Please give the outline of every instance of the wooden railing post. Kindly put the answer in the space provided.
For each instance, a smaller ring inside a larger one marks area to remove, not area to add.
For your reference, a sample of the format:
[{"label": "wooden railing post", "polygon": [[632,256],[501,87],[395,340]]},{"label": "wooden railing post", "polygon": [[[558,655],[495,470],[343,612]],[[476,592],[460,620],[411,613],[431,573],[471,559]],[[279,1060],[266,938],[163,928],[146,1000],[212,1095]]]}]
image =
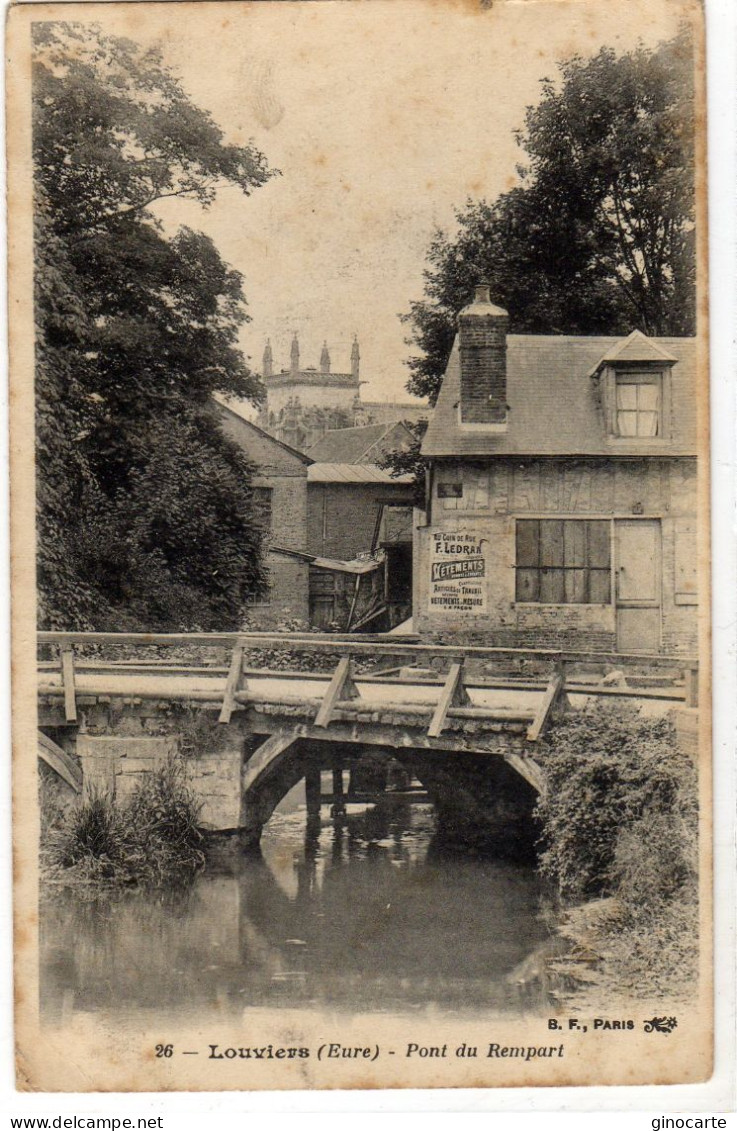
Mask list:
[{"label": "wooden railing post", "polygon": [[236,705],[235,697],[239,687],[242,671],[244,647],[243,642],[239,642],[234,645],[225,688],[223,701],[218,721],[222,724],[228,724]]},{"label": "wooden railing post", "polygon": [[354,699],[359,697],[352,675],[352,664],[350,655],[345,655],[340,659],[337,667],[334,672],[314,722],[314,725],[322,728],[327,727],[332,717],[337,703],[342,699]]},{"label": "wooden railing post", "polygon": [[565,683],[565,667],[562,659],[558,659],[555,663],[550,681],[544,693],[534,720],[527,732],[528,741],[536,741],[544,734],[558,704],[566,702]]},{"label": "wooden railing post", "polygon": [[438,738],[445,726],[449,709],[466,705],[471,703],[463,683],[464,662],[462,657],[452,664],[442,689],[427,733],[430,738]]},{"label": "wooden railing post", "polygon": [[77,718],[74,661],[74,652],[72,646],[64,646],[61,652],[61,668],[64,697],[65,717],[67,722],[76,722]]}]

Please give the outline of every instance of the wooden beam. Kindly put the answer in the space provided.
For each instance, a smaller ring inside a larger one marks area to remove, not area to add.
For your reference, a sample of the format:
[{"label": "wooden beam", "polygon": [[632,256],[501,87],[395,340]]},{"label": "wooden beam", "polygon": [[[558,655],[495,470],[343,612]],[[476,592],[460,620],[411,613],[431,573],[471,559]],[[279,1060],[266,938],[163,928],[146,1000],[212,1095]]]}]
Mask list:
[{"label": "wooden beam", "polygon": [[83,784],[82,772],[73,758],[68,754],[43,732],[38,733],[38,757],[43,761],[77,793],[81,793]]},{"label": "wooden beam", "polygon": [[538,793],[542,793],[545,780],[543,772],[537,763],[531,757],[512,753],[504,755],[505,761],[521,775]]},{"label": "wooden beam", "polygon": [[557,702],[565,690],[565,681],[562,669],[557,668],[550,680],[543,696],[534,720],[528,730],[527,736],[529,741],[537,741],[544,732],[550,721]]},{"label": "wooden beam", "polygon": [[346,631],[350,632],[352,622],[358,599],[360,587],[361,575],[357,573],[355,583],[354,590],[346,625]]},{"label": "wooden beam", "polygon": [[343,656],[339,662],[330,682],[315,719],[314,725],[323,728],[327,727],[339,701],[358,698],[359,694],[354,682],[352,674],[352,665],[350,656]]},{"label": "wooden beam", "polygon": [[277,763],[281,761],[298,736],[295,731],[287,733],[273,733],[255,751],[245,765],[242,788],[244,793],[251,789],[258,779],[268,771],[274,768]]},{"label": "wooden beam", "polygon": [[463,660],[452,664],[442,689],[427,733],[429,737],[437,738],[444,728],[449,710],[452,706],[459,707],[469,704],[470,701],[463,684]]},{"label": "wooden beam", "polygon": [[169,634],[38,632],[37,644],[55,644],[61,646],[79,644],[120,645],[229,647],[239,641],[249,648],[292,649],[298,651],[331,653],[349,650],[354,654],[419,658],[433,656],[453,657],[464,656],[492,660],[524,660],[535,659],[559,662],[577,662],[626,665],[631,664],[678,670],[689,664],[697,664],[696,658],[658,654],[603,652],[580,650],[513,648],[493,646],[465,646],[419,644],[417,636],[397,637],[387,633],[373,634],[270,633],[266,632],[232,633],[175,633]]},{"label": "wooden beam", "polygon": [[236,708],[236,701],[235,697],[238,690],[242,671],[244,646],[241,642],[237,642],[233,649],[230,666],[226,682],[223,701],[218,722],[225,725],[230,722],[232,713]]},{"label": "wooden beam", "polygon": [[75,722],[77,718],[74,661],[73,648],[63,648],[61,655],[61,665],[64,696],[65,716],[67,722]]}]

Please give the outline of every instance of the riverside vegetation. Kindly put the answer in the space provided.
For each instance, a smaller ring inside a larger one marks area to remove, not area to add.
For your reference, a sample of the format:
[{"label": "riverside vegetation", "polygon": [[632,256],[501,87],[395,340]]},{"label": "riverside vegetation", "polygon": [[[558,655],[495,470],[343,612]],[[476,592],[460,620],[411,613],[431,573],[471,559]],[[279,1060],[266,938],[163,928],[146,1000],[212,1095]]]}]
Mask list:
[{"label": "riverside vegetation", "polygon": [[694,984],[698,972],[698,788],[696,766],[676,745],[674,725],[670,719],[643,719],[620,708],[595,706],[565,717],[550,732],[539,757],[548,781],[537,811],[542,828],[539,868],[560,895],[561,931],[571,946],[566,970],[583,987],[626,995],[677,996]]},{"label": "riverside vegetation", "polygon": [[182,763],[172,758],[140,783],[127,802],[117,802],[106,794],[93,794],[65,811],[57,810],[44,814],[41,850],[42,876],[48,885],[77,885],[95,890],[131,886],[164,887],[188,882],[206,864],[205,838],[198,825],[199,807],[188,785]]}]

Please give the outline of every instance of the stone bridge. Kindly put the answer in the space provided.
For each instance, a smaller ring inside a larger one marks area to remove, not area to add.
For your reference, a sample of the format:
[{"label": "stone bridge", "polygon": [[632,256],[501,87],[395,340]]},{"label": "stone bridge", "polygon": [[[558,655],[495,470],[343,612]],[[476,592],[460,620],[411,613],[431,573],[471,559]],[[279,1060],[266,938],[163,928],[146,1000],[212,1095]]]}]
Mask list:
[{"label": "stone bridge", "polygon": [[[519,855],[531,849],[535,828],[530,815],[545,780],[535,758],[536,745],[557,711],[580,708],[591,696],[633,698],[652,713],[677,708],[695,735],[696,663],[672,658],[417,644],[386,637],[285,634],[160,635],[39,633],[38,641],[45,658],[38,663],[39,757],[71,794],[95,789],[125,800],[143,776],[175,754],[184,759],[190,784],[201,804],[201,825],[212,831],[238,833],[244,847],[257,845],[265,823],[288,791],[304,778],[308,820],[319,821],[320,805],[329,800],[338,815],[350,798],[383,789],[388,764],[403,767],[407,781],[419,780],[437,809],[441,829],[450,840],[478,837],[499,853]],[[587,669],[681,670],[657,687],[605,686],[598,677],[567,679],[567,669],[579,671]],[[333,786],[329,797],[322,791],[321,774],[331,769]],[[298,670],[306,665],[330,671]],[[351,771],[346,794],[344,770]]]}]

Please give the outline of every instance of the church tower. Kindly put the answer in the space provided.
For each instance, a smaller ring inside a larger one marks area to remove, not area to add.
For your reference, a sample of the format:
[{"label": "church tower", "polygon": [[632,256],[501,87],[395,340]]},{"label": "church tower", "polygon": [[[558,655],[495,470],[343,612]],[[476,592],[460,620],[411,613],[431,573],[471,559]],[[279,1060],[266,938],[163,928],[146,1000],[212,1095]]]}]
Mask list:
[{"label": "church tower", "polygon": [[331,365],[330,355],[327,346],[327,342],[324,341],[320,358],[320,371],[324,374],[329,374]]},{"label": "church tower", "polygon": [[299,344],[297,335],[295,332],[291,346],[291,363],[290,367],[293,374],[299,373],[300,363],[300,359]]},{"label": "church tower", "polygon": [[357,335],[354,335],[354,337],[351,354],[351,375],[357,380],[359,376],[360,360],[360,353]]},{"label": "church tower", "polygon": [[266,345],[264,350],[262,364],[262,374],[264,378],[267,378],[273,376],[273,357],[270,339],[267,339]]}]

